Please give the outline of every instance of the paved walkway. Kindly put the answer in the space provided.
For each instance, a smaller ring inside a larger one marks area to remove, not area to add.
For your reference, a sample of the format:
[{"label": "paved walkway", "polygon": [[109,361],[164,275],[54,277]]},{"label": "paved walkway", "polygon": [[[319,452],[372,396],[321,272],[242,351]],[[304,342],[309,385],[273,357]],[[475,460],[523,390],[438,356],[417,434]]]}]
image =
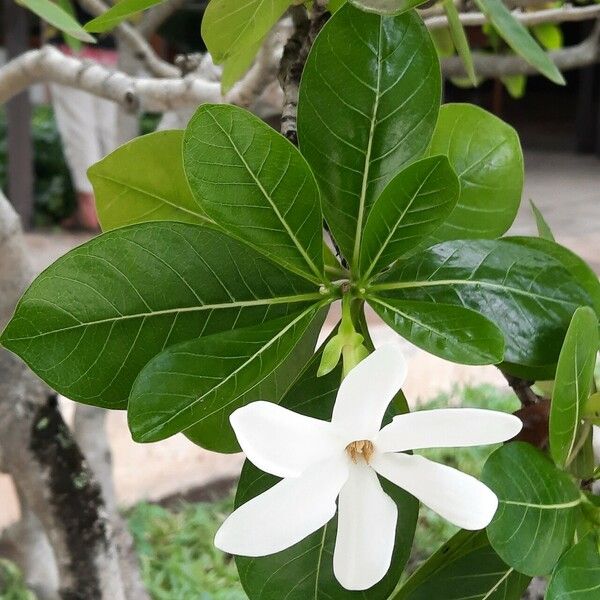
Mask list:
[{"label": "paved walkway", "polygon": [[[535,225],[528,206],[529,198],[533,199],[545,216],[559,241],[582,255],[600,274],[600,257],[598,242],[600,235],[600,162],[596,158],[535,152],[526,156],[526,184],[521,212],[510,233],[517,234],[535,234]],[[157,499],[209,483],[224,477],[236,476],[243,460],[240,455],[219,455],[202,450],[180,436],[155,444],[141,445],[132,442],[126,424],[125,413],[112,411],[108,416],[108,431],[114,455],[116,488],[120,502],[126,507],[141,499]],[[406,395],[413,404],[459,384],[491,383],[499,386],[505,383],[494,367],[465,367],[443,361],[405,344],[410,363],[408,380],[405,389]],[[85,241],[88,237],[58,232],[52,235],[35,233],[27,235],[32,257],[38,272],[71,248]],[[376,343],[398,337],[373,315],[371,319]],[[18,517],[16,503],[9,502],[8,510],[0,515],[0,527]],[[12,493],[8,477],[0,477],[0,498]],[[327,322],[330,328],[335,324],[338,308],[334,307]],[[65,399],[64,404],[67,417],[72,414],[73,405]]]}]

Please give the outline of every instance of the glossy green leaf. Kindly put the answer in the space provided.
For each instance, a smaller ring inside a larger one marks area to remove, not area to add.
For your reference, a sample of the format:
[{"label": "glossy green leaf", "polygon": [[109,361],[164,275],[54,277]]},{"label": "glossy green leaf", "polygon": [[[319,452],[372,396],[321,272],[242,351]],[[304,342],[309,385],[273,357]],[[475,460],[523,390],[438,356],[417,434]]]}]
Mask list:
[{"label": "glossy green leaf", "polygon": [[426,561],[415,572],[392,598],[392,600],[469,600],[520,600],[531,579],[505,564],[490,546],[485,531],[463,531],[457,533]]},{"label": "glossy green leaf", "polygon": [[596,464],[593,443],[593,429],[590,423],[586,423],[581,429],[576,444],[576,454],[568,468],[568,472],[572,473],[576,478],[584,480],[592,478]]},{"label": "glossy green leaf", "polygon": [[293,271],[306,275],[316,281],[323,281],[323,262],[322,215],[317,184],[307,163],[298,150],[289,141],[248,111],[232,106],[203,104],[188,124],[184,137],[183,154],[184,168],[192,191],[205,212],[228,231],[250,243],[274,261]]},{"label": "glossy green leaf", "polygon": [[531,30],[538,41],[546,50],[557,50],[563,47],[564,43],[562,30],[559,24],[553,23],[541,23],[532,27]]},{"label": "glossy green leaf", "polygon": [[506,343],[505,360],[512,363],[539,366],[555,363],[558,358],[561,343],[573,313],[581,305],[591,304],[591,300],[570,273],[556,260],[546,253],[502,240],[459,240],[441,243],[399,264],[370,286],[366,294],[405,300],[415,300],[441,304],[453,304],[473,309],[483,314],[503,331]]},{"label": "glossy green leaf", "polygon": [[[66,43],[73,53],[77,53],[81,51],[83,45],[82,41],[72,36],[67,33],[63,32],[63,36]],[[75,20],[76,20],[76,13],[75,8],[71,0],[57,0],[57,5],[61,8]]]},{"label": "glossy green leaf", "polygon": [[553,242],[555,241],[555,239],[551,229],[548,224],[543,215],[534,202],[530,198],[530,203],[531,209],[535,219],[539,237]]},{"label": "glossy green leaf", "polygon": [[349,3],[364,11],[374,13],[380,15],[398,15],[422,4],[428,0],[348,0]]},{"label": "glossy green leaf", "polygon": [[204,14],[202,22],[202,37],[215,62],[221,63],[232,55],[251,48],[266,35],[285,12],[290,4],[290,0],[211,0]]},{"label": "glossy green leaf", "polygon": [[506,444],[494,452],[488,459],[483,469],[482,480],[497,494],[499,501],[498,511],[487,529],[489,540],[494,549],[506,563],[522,573],[533,576],[548,574],[572,541],[581,501],[580,493],[568,475],[558,470],[547,457],[534,447],[524,442]]},{"label": "glossy green leaf", "polygon": [[25,7],[38,16],[47,23],[53,26],[78,40],[88,43],[95,43],[95,39],[88,33],[84,29],[77,21],[74,17],[54,2],[50,0],[18,0],[18,3]]},{"label": "glossy green leaf", "polygon": [[447,304],[440,304],[424,301],[415,301],[384,299],[369,296],[368,303],[392,329],[417,346],[436,356],[461,364],[482,365],[500,363],[503,359],[505,343],[502,331],[484,316],[472,310],[459,306]]},{"label": "glossy green leaf", "polygon": [[85,24],[85,31],[96,33],[101,33],[112,29],[129,17],[163,2],[166,0],[119,0],[102,14]]},{"label": "glossy green leaf", "polygon": [[550,580],[546,594],[546,600],[596,600],[600,593],[600,548],[596,532],[590,532],[580,541],[566,552],[557,565]]},{"label": "glossy green leaf", "polygon": [[592,301],[591,304],[594,308],[597,314],[600,314],[600,281],[598,277],[591,267],[580,257],[570,250],[561,245],[549,240],[540,238],[524,236],[511,236],[503,239],[511,243],[515,243],[524,247],[542,252],[552,257],[561,264],[587,293]]},{"label": "glossy green leaf", "polygon": [[564,85],[565,81],[557,67],[530,34],[526,27],[514,18],[507,7],[503,4],[502,0],[475,0],[476,4],[487,17],[500,35],[512,49],[542,74],[555,83]]},{"label": "glossy green leaf", "polygon": [[457,206],[445,224],[440,227],[432,238],[432,242],[453,239],[484,238],[496,238],[505,233],[514,221],[520,204],[523,185],[523,157],[518,136],[514,129],[493,115],[478,107],[466,104],[445,104],[440,111],[440,115],[429,150],[430,155],[446,154],[461,183],[461,192]]},{"label": "glossy green leaf", "polygon": [[575,312],[563,343],[558,363],[552,397],[549,426],[551,455],[558,466],[564,468],[571,461],[581,429],[584,406],[592,390],[593,379],[597,353],[599,348],[598,319],[592,308],[582,307]]},{"label": "glossy green leaf", "polygon": [[524,97],[526,91],[527,81],[527,76],[520,74],[515,75],[511,75],[502,77],[501,81],[505,87],[511,97],[515,99],[520,99]]},{"label": "glossy green leaf", "polygon": [[429,142],[439,111],[441,80],[439,64],[434,46],[420,18],[412,11],[396,17],[383,17],[362,12],[351,5],[345,5],[327,23],[317,38],[307,61],[301,84],[298,111],[298,131],[300,148],[312,167],[323,194],[323,208],[326,220],[344,256],[355,268],[358,264],[362,233],[370,209],[376,199],[399,170],[422,156]]},{"label": "glossy green leaf", "polygon": [[[254,558],[236,556],[236,561],[242,584],[250,600],[272,600],[284,598],[288,600],[364,600],[386,600],[395,587],[409,556],[415,529],[419,503],[411,496],[385,480],[381,479],[382,486],[398,506],[399,517],[396,533],[396,545],[390,569],[382,581],[365,592],[353,592],[343,589],[335,579],[333,573],[332,559],[337,527],[337,518],[332,519],[327,525],[287,550],[269,556]],[[317,370],[320,360],[319,351],[280,403],[294,411],[317,418],[330,420],[341,376],[341,367],[322,377],[317,377]],[[274,485],[279,479],[262,472],[246,460],[241,476],[236,497],[236,507],[244,503]]]},{"label": "glossy green leaf", "polygon": [[360,272],[365,280],[384,269],[436,230],[448,217],[455,207],[460,191],[460,184],[446,156],[435,156],[423,159],[407,167],[393,178],[373,205],[368,216],[364,231],[360,257]]},{"label": "glossy green leaf", "polygon": [[337,12],[346,2],[346,0],[328,0],[328,2],[327,7],[330,12],[333,13]]},{"label": "glossy green leaf", "polygon": [[[318,304],[299,313],[250,327],[224,332],[177,344],[158,355],[141,371],[132,388],[128,406],[128,420],[133,439],[139,442],[152,442],[161,440],[180,432],[188,433],[196,443],[208,449],[220,452],[240,451],[229,421],[231,412],[252,401],[263,400],[278,402],[312,355],[325,315],[322,310],[317,319]],[[306,335],[306,340],[299,353],[294,350]]]},{"label": "glossy green leaf", "polygon": [[448,20],[448,26],[452,39],[454,45],[462,61],[468,78],[473,86],[477,86],[477,78],[475,72],[474,65],[469,43],[463,26],[460,20],[459,13],[453,0],[443,0],[443,8]]},{"label": "glossy green leaf", "polygon": [[133,224],[154,221],[176,221],[199,224],[206,223],[208,219],[192,195],[183,170],[182,157],[183,131],[160,131],[137,138],[120,147],[90,168],[88,174],[94,190],[98,215],[104,231]]},{"label": "glossy green leaf", "polygon": [[316,286],[273,263],[247,246],[213,229],[187,224],[160,222],[121,228],[98,237],[68,253],[40,275],[26,292],[17,307],[15,315],[0,338],[2,344],[17,354],[54,389],[73,400],[111,408],[125,408],[133,380],[148,361],[168,346],[209,334],[259,323],[302,310],[324,298]]}]

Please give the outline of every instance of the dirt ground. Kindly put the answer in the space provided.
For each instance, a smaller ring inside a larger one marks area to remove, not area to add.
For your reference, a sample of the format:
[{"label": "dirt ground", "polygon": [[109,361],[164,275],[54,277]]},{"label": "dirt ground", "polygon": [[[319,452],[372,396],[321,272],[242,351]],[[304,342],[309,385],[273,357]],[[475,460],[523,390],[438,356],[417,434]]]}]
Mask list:
[{"label": "dirt ground", "polygon": [[[535,152],[526,155],[526,182],[521,212],[510,233],[535,235],[535,227],[528,202],[531,197],[544,214],[559,242],[580,254],[600,273],[600,255],[597,242],[600,232],[600,164],[596,158],[562,154]],[[243,459],[242,455],[221,455],[202,450],[180,435],[160,443],[141,445],[133,442],[127,428],[125,413],[115,411],[108,415],[108,431],[114,459],[114,475],[119,502],[126,507],[142,499],[156,500],[190,489],[211,484],[221,479],[233,477],[239,472]],[[457,385],[487,383],[500,386],[505,385],[503,378],[494,367],[466,367],[446,362],[427,354],[404,342],[409,360],[409,376],[404,390],[412,405]],[[40,271],[71,248],[86,241],[87,237],[55,231],[30,233],[27,238],[35,268]],[[18,509],[9,477],[0,476],[0,530],[18,517]],[[370,318],[376,345],[398,337],[372,314]],[[339,307],[332,308],[323,336],[334,326]],[[66,417],[71,419],[74,408],[74,404],[63,398],[62,403]]]}]

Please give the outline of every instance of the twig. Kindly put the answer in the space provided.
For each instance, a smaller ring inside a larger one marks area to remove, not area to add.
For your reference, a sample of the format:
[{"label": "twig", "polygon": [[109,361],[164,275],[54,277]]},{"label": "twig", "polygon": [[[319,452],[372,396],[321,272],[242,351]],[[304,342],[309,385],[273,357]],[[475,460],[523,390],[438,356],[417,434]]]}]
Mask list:
[{"label": "twig", "polygon": [[[582,7],[574,7],[568,4],[559,8],[555,8],[530,12],[524,12],[520,10],[516,10],[511,13],[513,17],[524,25],[529,26],[545,23],[550,23],[573,22],[579,21],[592,20],[600,16],[600,5],[594,5]],[[477,12],[468,12],[459,14],[460,22],[465,26],[480,26],[488,22],[487,18],[483,13]],[[425,18],[424,22],[430,30],[444,28],[448,26],[448,18],[444,15],[438,15]]]},{"label": "twig", "polygon": [[543,400],[543,397],[535,393],[530,387],[536,382],[532,381],[528,381],[508,374],[503,372],[503,374],[509,385],[513,390],[523,406],[525,407],[533,405]]}]

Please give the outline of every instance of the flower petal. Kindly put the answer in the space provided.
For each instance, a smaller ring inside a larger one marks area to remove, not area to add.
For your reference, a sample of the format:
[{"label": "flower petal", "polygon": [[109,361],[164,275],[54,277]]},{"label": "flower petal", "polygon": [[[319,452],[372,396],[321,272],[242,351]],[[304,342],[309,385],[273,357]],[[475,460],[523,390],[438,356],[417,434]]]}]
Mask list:
[{"label": "flower petal", "polygon": [[348,476],[348,461],[343,456],[314,465],[298,478],[286,478],[262,494],[242,505],[227,518],[215,536],[215,546],[227,553],[253,557],[269,555],[283,550],[297,543],[326,524],[336,513],[336,499]]},{"label": "flower petal", "polygon": [[486,486],[475,478],[450,467],[433,462],[421,456],[401,454],[378,454],[372,458],[372,466],[381,475],[416,497],[424,504],[444,518],[459,527],[470,530],[478,530],[486,527],[492,519],[498,506],[498,500],[495,494]]},{"label": "flower petal", "polygon": [[374,470],[364,463],[350,466],[350,476],[340,493],[338,508],[338,525],[333,562],[334,573],[336,578],[345,589],[352,590],[364,590],[370,588],[382,579],[390,567],[395,539],[397,516],[397,506],[383,490]]},{"label": "flower petal", "polygon": [[389,344],[379,348],[353,368],[343,381],[339,390],[333,411],[332,422],[343,434],[346,443],[358,440],[373,439],[380,429],[382,420],[388,405],[404,383],[407,371],[405,359],[402,352],[397,344]]},{"label": "flower petal", "polygon": [[378,452],[398,452],[412,449],[472,446],[499,443],[512,438],[520,432],[523,423],[517,416],[498,411],[469,408],[450,408],[448,409],[422,410],[397,416],[392,422],[381,430],[375,442]]},{"label": "flower petal", "polygon": [[336,452],[343,453],[344,443],[333,433],[334,429],[331,423],[302,415],[270,402],[258,401],[247,405],[233,412],[229,418],[240,445],[249,460],[260,469],[279,477],[297,477],[306,470],[309,466],[332,457]]}]

